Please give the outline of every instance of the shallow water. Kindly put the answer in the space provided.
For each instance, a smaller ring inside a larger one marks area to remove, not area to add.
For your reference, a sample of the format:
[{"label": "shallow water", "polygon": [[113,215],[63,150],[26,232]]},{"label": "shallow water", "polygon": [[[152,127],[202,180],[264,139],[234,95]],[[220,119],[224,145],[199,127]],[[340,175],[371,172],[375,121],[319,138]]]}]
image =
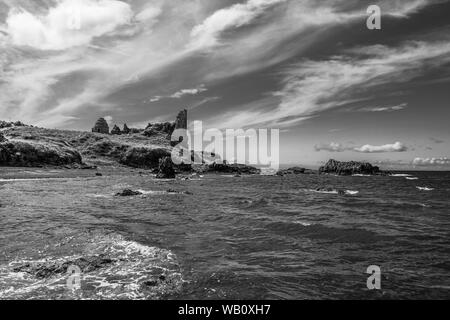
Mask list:
[{"label": "shallow water", "polygon": [[[406,175],[387,177],[343,177],[306,175],[278,177],[274,176],[253,176],[234,178],[218,175],[209,175],[191,180],[159,181],[148,175],[135,172],[111,172],[101,178],[83,172],[79,178],[76,171],[28,170],[20,175],[2,168],[0,179],[0,298],[111,299],[139,298],[144,299],[176,298],[199,299],[221,298],[240,299],[303,299],[450,298],[450,228],[449,205],[450,173],[416,172],[409,174],[419,180],[408,180]],[[109,268],[86,274],[81,278],[82,290],[74,293],[64,287],[65,275],[43,280],[13,271],[14,265],[28,261],[54,261],[87,254],[103,254],[112,248],[118,262]],[[368,291],[366,268],[371,265],[380,265],[382,274],[382,291]],[[167,283],[148,288],[141,283],[154,276],[156,270],[167,278]],[[144,191],[142,196],[123,198],[113,195],[126,188]],[[167,193],[168,189],[193,192],[188,194]],[[316,188],[331,187],[333,191],[317,192]],[[343,196],[337,190],[347,190]],[[135,248],[131,255],[127,248]],[[33,180],[9,180],[13,178]]]}]

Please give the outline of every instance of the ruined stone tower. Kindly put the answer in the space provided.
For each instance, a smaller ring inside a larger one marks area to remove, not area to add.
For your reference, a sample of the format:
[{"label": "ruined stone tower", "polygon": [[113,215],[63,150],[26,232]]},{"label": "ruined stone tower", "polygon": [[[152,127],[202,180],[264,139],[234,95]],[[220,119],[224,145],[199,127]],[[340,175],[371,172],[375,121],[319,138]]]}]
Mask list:
[{"label": "ruined stone tower", "polygon": [[105,134],[109,134],[109,127],[105,119],[103,118],[99,118],[92,129],[92,132]]}]

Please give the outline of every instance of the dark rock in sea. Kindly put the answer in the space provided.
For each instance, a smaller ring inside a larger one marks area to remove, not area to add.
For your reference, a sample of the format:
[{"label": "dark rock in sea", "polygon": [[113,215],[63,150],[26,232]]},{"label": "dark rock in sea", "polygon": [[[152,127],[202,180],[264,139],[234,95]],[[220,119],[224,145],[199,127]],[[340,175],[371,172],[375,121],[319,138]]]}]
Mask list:
[{"label": "dark rock in sea", "polygon": [[111,134],[114,135],[121,135],[122,133],[122,132],[118,126],[116,125],[115,124],[112,130],[111,129]]},{"label": "dark rock in sea", "polygon": [[18,266],[13,269],[14,272],[24,272],[32,275],[39,279],[43,279],[52,277],[59,274],[67,273],[68,268],[73,265],[79,267],[83,273],[85,273],[93,271],[114,263],[115,261],[105,255],[101,255],[97,256],[92,256],[82,257],[75,259],[66,261],[56,262],[44,262],[26,263],[22,265]]},{"label": "dark rock in sea", "polygon": [[299,167],[293,167],[291,168],[286,169],[282,170],[279,170],[276,174],[280,176],[289,175],[311,174],[313,174],[317,173],[316,171]]},{"label": "dark rock in sea", "polygon": [[171,153],[167,149],[159,148],[154,149],[143,147],[132,147],[126,151],[120,160],[120,163],[131,167],[149,169],[153,169],[158,167],[160,159],[171,156]]},{"label": "dark rock in sea", "polygon": [[171,179],[175,178],[175,171],[173,161],[172,163],[171,157],[168,156],[161,159],[160,158],[157,178],[160,179]]},{"label": "dark rock in sea", "polygon": [[109,134],[109,128],[108,124],[104,118],[99,118],[92,129],[92,132],[96,133]]},{"label": "dark rock in sea", "polygon": [[118,193],[114,196],[127,197],[141,195],[142,195],[142,192],[138,191],[134,191],[129,189],[126,189],[121,192]]},{"label": "dark rock in sea", "polygon": [[102,173],[97,172],[96,175],[97,176],[101,176],[99,177],[103,176]]},{"label": "dark rock in sea", "polygon": [[132,131],[128,128],[127,124],[124,124],[122,132],[124,134],[128,134]]},{"label": "dark rock in sea", "polygon": [[11,141],[0,143],[0,166],[25,167],[32,167],[49,165],[51,166],[78,165],[82,165],[82,157],[76,150],[67,146],[61,144],[39,143],[33,142]]},{"label": "dark rock in sea", "polygon": [[326,174],[349,175],[359,174],[370,175],[381,175],[384,173],[377,166],[373,166],[369,163],[350,161],[352,162],[342,162],[331,159],[323,166],[319,168],[319,173],[322,174],[326,173]]},{"label": "dark rock in sea", "polygon": [[237,164],[217,163],[213,163],[209,165],[208,166],[208,172],[223,173],[242,174],[260,174],[261,170],[254,167],[249,166],[242,164]]}]

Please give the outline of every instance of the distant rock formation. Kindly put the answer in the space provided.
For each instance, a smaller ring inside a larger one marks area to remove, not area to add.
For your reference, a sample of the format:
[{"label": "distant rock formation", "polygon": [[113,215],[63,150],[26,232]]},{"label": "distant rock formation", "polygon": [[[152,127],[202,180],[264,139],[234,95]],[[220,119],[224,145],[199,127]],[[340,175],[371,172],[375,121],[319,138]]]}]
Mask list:
[{"label": "distant rock formation", "polygon": [[351,161],[349,162],[342,162],[331,159],[323,166],[319,168],[319,173],[323,174],[325,173],[329,174],[346,175],[365,174],[363,175],[380,175],[385,174],[377,166],[373,166],[369,163]]},{"label": "distant rock formation", "polygon": [[104,118],[99,118],[92,129],[92,132],[96,133],[109,134],[109,128],[108,124]]},{"label": "distant rock formation", "polygon": [[122,132],[124,133],[122,134],[128,134],[132,131],[128,128],[127,124],[124,124]]},{"label": "distant rock formation", "polygon": [[291,175],[309,174],[313,174],[318,172],[312,170],[299,167],[293,167],[287,169],[279,170],[277,173],[278,176]]},{"label": "distant rock formation", "polygon": [[187,129],[187,110],[185,109],[181,111],[178,113],[175,123],[175,130],[178,129]]},{"label": "distant rock formation", "polygon": [[0,120],[0,129],[6,128],[17,127],[23,127],[27,126],[20,121],[12,122],[8,122]]},{"label": "distant rock formation", "polygon": [[175,172],[174,165],[171,159],[171,157],[165,157],[161,159],[160,158],[157,178],[160,179],[174,179],[175,177]]},{"label": "distant rock formation", "polygon": [[208,169],[207,172],[225,173],[242,174],[260,174],[261,170],[247,165],[241,164],[237,164],[217,163],[214,163],[207,165]]},{"label": "distant rock formation", "polygon": [[117,195],[114,196],[127,197],[141,195],[142,195],[142,192],[138,191],[134,191],[129,189],[126,189],[121,192],[115,194]]},{"label": "distant rock formation", "polygon": [[116,125],[115,124],[112,130],[111,129],[111,134],[114,135],[121,135],[122,133],[122,132],[118,126]]}]

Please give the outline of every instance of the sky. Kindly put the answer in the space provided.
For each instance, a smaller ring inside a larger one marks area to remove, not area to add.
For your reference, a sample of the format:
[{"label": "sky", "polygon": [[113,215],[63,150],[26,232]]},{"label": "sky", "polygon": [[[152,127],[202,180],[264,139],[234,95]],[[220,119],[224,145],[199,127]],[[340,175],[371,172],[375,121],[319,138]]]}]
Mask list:
[{"label": "sky", "polygon": [[[280,130],[280,163],[316,167],[330,159],[368,161],[386,169],[450,170],[449,100],[450,94],[450,1],[434,0],[387,0],[381,1],[331,0],[153,0],[0,0],[0,120],[16,120],[42,127],[89,131],[98,117],[105,117],[109,122],[144,128],[148,122],[172,121],[180,109],[188,108],[190,121],[201,120],[208,128],[264,128]],[[366,24],[370,4],[381,8],[381,30],[369,30]]]}]

